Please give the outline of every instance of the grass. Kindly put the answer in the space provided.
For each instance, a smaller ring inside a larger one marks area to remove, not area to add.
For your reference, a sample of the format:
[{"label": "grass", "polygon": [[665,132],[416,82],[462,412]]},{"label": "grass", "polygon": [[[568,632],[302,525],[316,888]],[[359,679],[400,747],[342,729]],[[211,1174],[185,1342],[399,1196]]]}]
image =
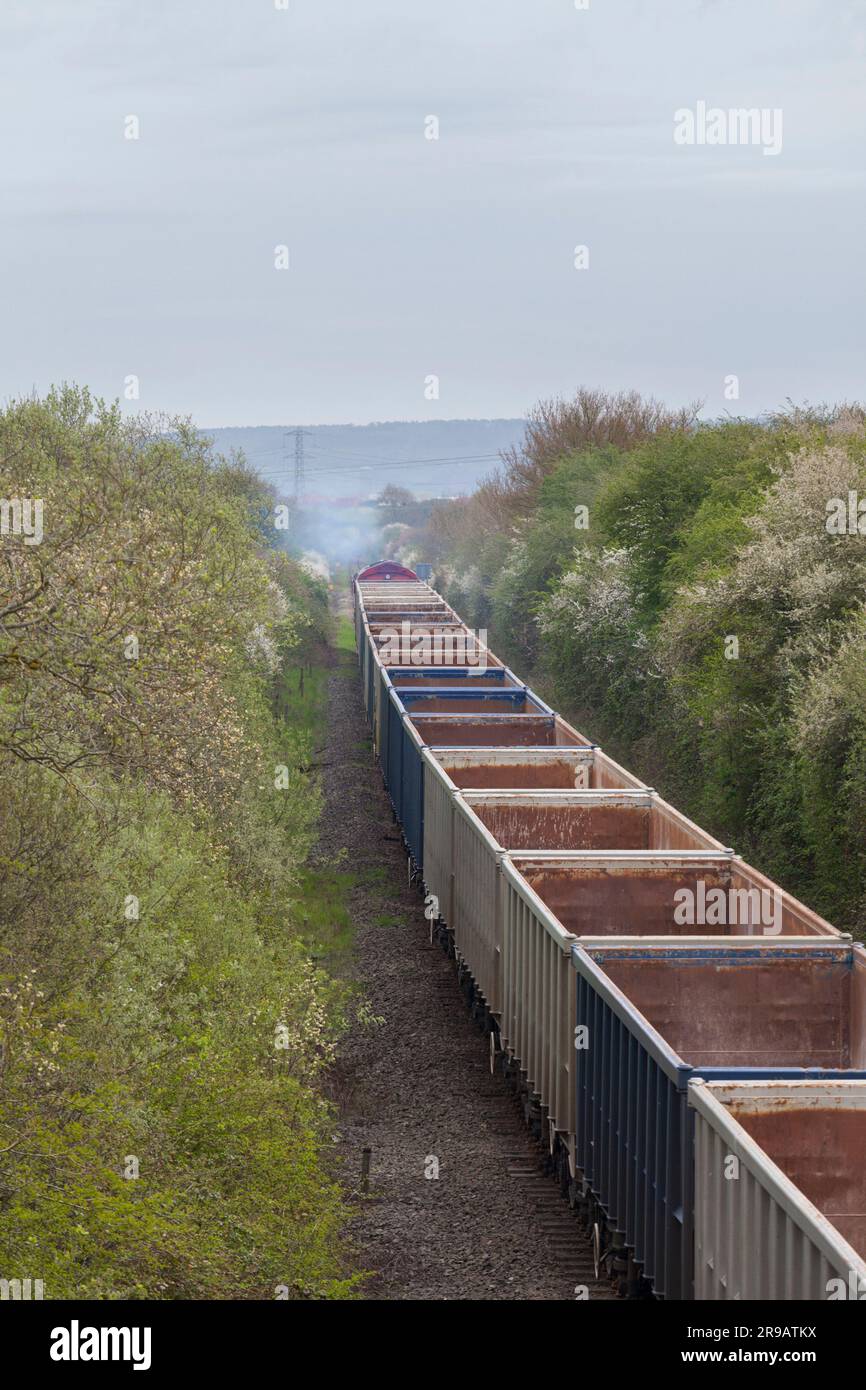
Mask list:
[{"label": "grass", "polygon": [[287,672],[281,677],[276,694],[277,713],[290,730],[313,735],[321,734],[324,727],[327,710],[327,691],[328,669],[326,665],[317,663],[303,668],[295,668]]},{"label": "grass", "polygon": [[[365,888],[370,898],[380,898],[383,907],[390,880],[389,871],[381,866],[371,866],[358,870],[342,869],[332,865],[308,867],[300,872],[297,893],[292,905],[292,918],[294,931],[312,956],[336,975],[347,965],[354,942],[353,923],[350,902],[352,893],[359,887]],[[377,927],[404,927],[407,919],[392,912],[381,911],[372,919]]]},{"label": "grass", "polygon": [[360,879],[366,886],[383,888],[391,882],[391,874],[389,870],[383,866],[371,866],[364,869],[360,875]]},{"label": "grass", "polygon": [[[388,870],[379,864],[352,869],[340,867],[346,858],[343,851],[331,864],[308,866],[301,871],[291,909],[293,929],[311,955],[335,974],[342,973],[347,965],[353,945],[353,924],[350,904],[352,892],[361,885],[383,902],[390,877]],[[327,685],[329,674],[347,674],[357,680],[355,665],[347,661],[329,668],[324,649],[312,666],[305,668],[301,684],[298,668],[288,673],[277,693],[279,712],[290,729],[306,734],[318,743],[324,742],[327,711]],[[341,615],[337,620],[331,647],[339,653],[355,654],[354,626],[350,619]],[[402,919],[383,913],[375,919],[379,926],[400,926]],[[368,756],[372,742],[368,735],[354,745],[356,751]]]},{"label": "grass", "polygon": [[353,872],[326,867],[304,868],[299,877],[298,894],[293,904],[293,917],[297,934],[312,956],[333,971],[344,962],[353,944],[352,921],[349,905],[350,894],[359,883],[359,876]]},{"label": "grass", "polygon": [[356,653],[355,632],[353,622],[343,614],[337,618],[337,630],[333,645],[339,651]]},{"label": "grass", "polygon": [[379,914],[374,919],[374,925],[382,927],[401,927],[405,925],[405,920],[404,918],[388,914]]}]

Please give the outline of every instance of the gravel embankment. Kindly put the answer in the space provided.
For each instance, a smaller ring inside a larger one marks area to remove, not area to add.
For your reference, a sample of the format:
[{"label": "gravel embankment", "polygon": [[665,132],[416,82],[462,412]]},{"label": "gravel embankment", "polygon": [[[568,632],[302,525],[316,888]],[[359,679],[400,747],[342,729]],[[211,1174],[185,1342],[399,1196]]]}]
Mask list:
[{"label": "gravel embankment", "polygon": [[[574,1300],[576,1285],[587,1285],[591,1299],[612,1297],[607,1286],[594,1281],[589,1243],[551,1180],[543,1175],[531,1140],[504,1081],[490,1072],[488,1042],[468,1016],[452,963],[430,939],[419,892],[407,884],[406,861],[368,735],[355,656],[338,652],[329,680],[329,729],[323,776],[326,804],[317,858],[326,860],[346,848],[346,866],[366,877],[351,895],[355,938],[352,968],[382,1026],[346,1045],[337,1080],[343,1100],[342,1145],[347,1183],[358,1186],[363,1147],[373,1149],[369,1198],[361,1198],[354,1233],[358,1265],[372,1271],[365,1297],[382,1300],[475,1299]],[[438,1159],[438,1180],[424,1175]]]}]

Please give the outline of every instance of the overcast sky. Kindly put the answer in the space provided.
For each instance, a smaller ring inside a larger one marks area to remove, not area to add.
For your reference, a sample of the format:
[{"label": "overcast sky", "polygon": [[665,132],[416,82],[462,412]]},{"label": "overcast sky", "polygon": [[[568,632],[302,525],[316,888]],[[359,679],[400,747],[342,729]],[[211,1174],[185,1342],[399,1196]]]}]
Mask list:
[{"label": "overcast sky", "polygon": [[[866,79],[866,4],[861,0],[596,0],[580,11],[572,0],[286,0],[141,0],[2,0],[0,11],[0,393],[5,398],[67,378],[122,398],[127,377],[139,377],[140,398],[124,407],[178,410],[207,425],[521,415],[538,397],[570,392],[580,383],[655,393],[673,405],[701,396],[709,413],[756,413],[795,400],[864,397]],[[759,145],[677,145],[673,113],[700,103],[782,109],[782,149],[771,156]],[[576,245],[589,247],[589,269],[574,269]],[[725,398],[725,377],[739,377],[739,400]],[[274,268],[279,245],[289,246],[289,270]],[[425,379],[439,377],[439,399],[426,399]],[[424,135],[428,116],[439,118],[439,140]],[[139,139],[125,139],[130,115],[140,122]]]}]

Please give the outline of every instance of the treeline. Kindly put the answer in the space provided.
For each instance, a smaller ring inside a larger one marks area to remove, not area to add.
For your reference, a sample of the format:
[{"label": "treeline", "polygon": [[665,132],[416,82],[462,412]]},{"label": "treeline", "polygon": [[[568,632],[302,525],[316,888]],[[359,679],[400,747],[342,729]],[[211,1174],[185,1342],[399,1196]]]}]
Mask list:
[{"label": "treeline", "polygon": [[[0,485],[4,522],[0,556],[0,1279],[42,1279],[45,1298],[149,1298],[348,1297],[353,1290],[341,1246],[345,1206],[329,1162],[333,1122],[322,1079],[355,1003],[307,954],[295,932],[297,874],[315,835],[319,792],[308,776],[309,740],[277,717],[277,691],[287,672],[327,638],[327,590],[272,544],[271,497],[241,461],[214,459],[207,444],[184,422],[126,418],[78,389],[64,388],[41,400],[17,401],[0,415]],[[42,537],[32,523],[39,499]]]},{"label": "treeline", "polygon": [[531,415],[524,443],[475,494],[434,512],[424,557],[435,559],[444,591],[469,623],[489,629],[491,643],[583,729],[696,819],[835,922],[863,936],[866,921],[866,413],[858,406],[790,410],[766,419],[698,423],[695,407],[675,413],[641,397],[581,391],[573,401],[544,402]]}]

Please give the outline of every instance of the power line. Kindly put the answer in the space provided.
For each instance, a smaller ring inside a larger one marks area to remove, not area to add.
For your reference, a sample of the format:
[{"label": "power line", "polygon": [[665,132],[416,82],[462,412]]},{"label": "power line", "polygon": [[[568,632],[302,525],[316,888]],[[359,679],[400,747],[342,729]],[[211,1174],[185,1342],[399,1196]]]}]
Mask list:
[{"label": "power line", "polygon": [[[404,460],[385,458],[373,455],[355,454],[325,446],[321,457],[329,457],[333,455],[350,458],[380,466],[391,465],[397,466],[403,463],[407,465],[434,463],[455,463],[469,461],[495,460],[501,458],[501,453],[478,453],[470,455],[448,456],[437,456],[425,458]],[[284,454],[285,445],[279,449],[263,450],[247,457],[263,458],[276,453]],[[314,441],[312,451],[315,456],[318,447]],[[287,431],[284,433],[294,433],[294,431]]]},{"label": "power line", "polygon": [[300,506],[305,488],[305,473],[304,438],[312,435],[310,431],[298,427],[293,430],[284,432],[284,441],[289,435],[294,435],[294,496],[296,508]]},{"label": "power line", "polygon": [[[349,450],[331,444],[317,435],[314,441],[314,449],[320,449],[325,456],[338,456],[342,458],[355,459],[370,462],[377,462],[384,458],[389,459],[389,455],[383,455],[381,451],[376,454],[366,451]],[[474,451],[472,455],[451,456],[435,456],[431,458],[417,460],[421,462],[435,462],[445,458],[457,457],[462,458],[473,458],[482,453],[484,457],[493,456],[481,451]]]},{"label": "power line", "polygon": [[[377,461],[371,464],[363,464],[355,465],[341,464],[331,467],[318,467],[313,471],[316,477],[334,474],[353,473],[361,471],[375,472],[395,468],[407,469],[432,466],[455,466],[468,463],[482,464],[500,461],[500,455],[478,455],[476,456],[456,456],[452,458],[392,460]],[[251,467],[262,476],[280,475],[288,470],[288,465],[283,469],[273,470],[256,468],[255,459],[251,457],[249,461]]]},{"label": "power line", "polygon": [[339,463],[332,467],[324,468],[317,471],[355,471],[361,468],[367,468],[371,469],[397,467],[424,467],[433,465],[454,466],[464,463],[473,463],[494,462],[500,460],[500,454],[476,454],[478,455],[445,456],[434,458],[393,460],[389,459],[375,460],[369,463],[355,465]]}]

